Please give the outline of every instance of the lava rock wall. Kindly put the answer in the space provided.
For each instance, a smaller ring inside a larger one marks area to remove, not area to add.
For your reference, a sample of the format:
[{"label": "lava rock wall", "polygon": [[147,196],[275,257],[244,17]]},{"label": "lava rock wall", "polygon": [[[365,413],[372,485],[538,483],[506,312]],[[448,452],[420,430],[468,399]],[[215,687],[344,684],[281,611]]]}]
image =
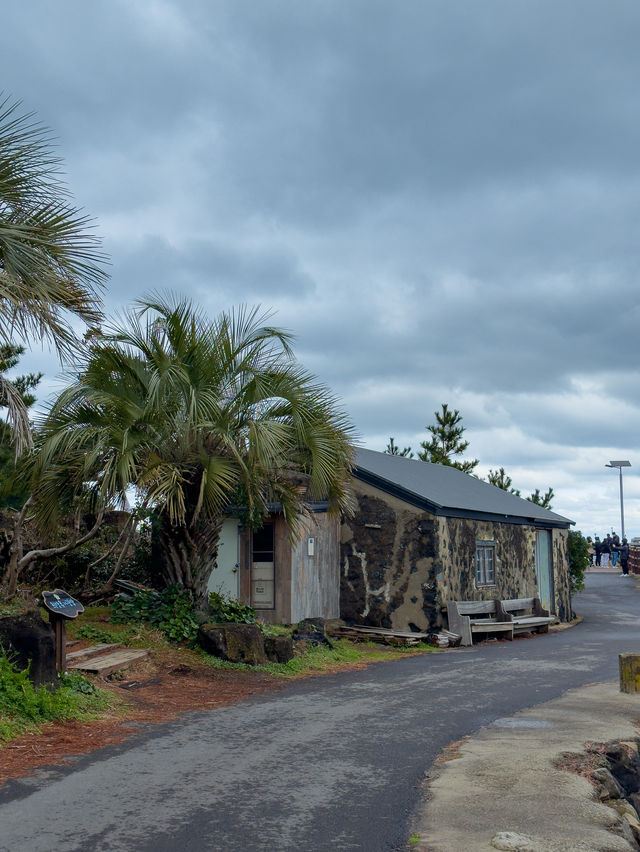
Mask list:
[{"label": "lava rock wall", "polygon": [[[535,565],[536,529],[531,526],[462,518],[438,517],[357,480],[354,484],[358,505],[354,516],[343,522],[341,534],[341,571],[340,616],[349,622],[397,629],[434,630],[447,625],[445,608],[447,600],[501,599],[538,596]],[[554,613],[563,621],[570,620],[567,557],[567,531],[553,529],[552,533]],[[475,554],[477,540],[495,541],[496,578],[493,586],[477,587],[475,579]]]}]

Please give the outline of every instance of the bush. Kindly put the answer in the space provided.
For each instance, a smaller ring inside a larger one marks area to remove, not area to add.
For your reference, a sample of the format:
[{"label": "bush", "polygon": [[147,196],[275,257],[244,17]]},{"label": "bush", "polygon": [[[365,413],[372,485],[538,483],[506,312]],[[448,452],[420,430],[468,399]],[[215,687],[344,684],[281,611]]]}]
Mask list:
[{"label": "bush", "polygon": [[209,595],[210,621],[217,622],[255,623],[256,619],[256,613],[253,608],[234,599],[229,598],[214,592]]},{"label": "bush", "polygon": [[189,592],[180,586],[174,585],[160,592],[152,591],[142,591],[132,595],[117,597],[112,606],[111,621],[118,623],[144,621],[156,627],[171,641],[193,643],[198,630],[198,625],[195,616],[192,598]]},{"label": "bush", "polygon": [[82,675],[76,672],[62,673],[60,676],[60,686],[72,692],[88,695],[93,695],[97,693],[95,685]]},{"label": "bush", "polygon": [[79,675],[62,675],[60,682],[60,688],[52,692],[44,686],[36,688],[29,679],[27,670],[17,670],[4,652],[0,652],[0,741],[7,740],[23,732],[30,727],[49,721],[81,718],[105,705],[104,699],[99,696],[94,686]]},{"label": "bush", "polygon": [[573,594],[584,589],[584,574],[590,563],[589,544],[580,531],[569,530],[568,535],[568,555],[569,567],[570,593]]}]

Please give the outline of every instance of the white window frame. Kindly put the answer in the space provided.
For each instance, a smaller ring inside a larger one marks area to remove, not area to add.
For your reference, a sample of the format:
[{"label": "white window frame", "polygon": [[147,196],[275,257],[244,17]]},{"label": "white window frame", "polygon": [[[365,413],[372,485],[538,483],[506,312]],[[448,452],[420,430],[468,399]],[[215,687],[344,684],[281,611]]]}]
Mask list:
[{"label": "white window frame", "polygon": [[481,540],[476,542],[475,561],[474,566],[476,587],[492,587],[496,585],[496,550],[495,541],[489,541]]}]

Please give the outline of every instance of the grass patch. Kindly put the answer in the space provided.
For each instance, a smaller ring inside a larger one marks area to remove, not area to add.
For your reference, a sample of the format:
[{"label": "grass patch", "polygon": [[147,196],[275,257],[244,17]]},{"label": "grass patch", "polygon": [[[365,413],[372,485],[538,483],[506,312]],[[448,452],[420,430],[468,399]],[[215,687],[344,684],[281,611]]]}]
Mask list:
[{"label": "grass patch", "polygon": [[75,640],[85,639],[93,644],[105,643],[109,644],[118,643],[126,647],[141,648],[169,647],[169,643],[158,629],[144,622],[116,623],[110,621],[111,611],[110,607],[87,607],[84,612],[75,620],[69,620],[66,625],[68,639]]},{"label": "grass patch", "polygon": [[43,723],[76,719],[94,719],[103,711],[114,704],[114,699],[108,693],[98,690],[88,681],[80,675],[63,675],[58,690],[49,690],[43,686],[36,688],[29,679],[27,671],[17,671],[4,653],[0,655],[0,744],[32,730],[38,731]]},{"label": "grass patch", "polygon": [[[114,623],[111,619],[111,609],[107,607],[87,607],[82,615],[76,620],[67,622],[68,638],[86,639],[93,643],[108,643],[117,642],[127,647],[152,649],[156,661],[161,661],[166,652],[175,653],[177,648],[187,658],[193,655],[193,659],[213,668],[232,671],[258,671],[278,677],[293,678],[313,674],[336,671],[341,667],[403,658],[407,656],[439,650],[427,644],[394,647],[378,644],[372,641],[354,642],[346,639],[332,640],[333,650],[326,645],[310,646],[301,654],[285,664],[269,663],[264,666],[253,666],[242,663],[231,663],[208,654],[198,647],[190,648],[172,643],[155,627],[144,622]],[[291,633],[291,626],[258,622],[258,625],[265,636],[286,635]]]},{"label": "grass patch", "polygon": [[74,639],[86,639],[92,643],[101,644],[114,644],[116,643],[125,644],[125,638],[124,631],[116,632],[112,630],[106,630],[100,627],[89,624],[81,624],[74,633]]},{"label": "grass patch", "polygon": [[272,624],[258,621],[257,624],[264,636],[289,635],[292,631],[292,627],[284,624]]},{"label": "grass patch", "polygon": [[280,676],[288,677],[330,669],[342,664],[352,664],[371,659],[371,649],[362,648],[346,640],[334,640],[332,648],[323,644],[316,646],[309,646],[303,653],[284,664],[271,663],[264,667],[268,671]]},{"label": "grass patch", "polygon": [[269,663],[263,666],[254,666],[242,663],[232,663],[210,655],[198,649],[198,653],[207,664],[215,668],[242,671],[259,671],[279,677],[292,678],[323,672],[332,672],[348,666],[399,659],[413,654],[437,650],[432,646],[426,645],[394,647],[380,645],[373,642],[363,642],[355,643],[346,639],[332,640],[333,648],[324,645],[310,646],[301,654],[295,657],[287,663]]}]

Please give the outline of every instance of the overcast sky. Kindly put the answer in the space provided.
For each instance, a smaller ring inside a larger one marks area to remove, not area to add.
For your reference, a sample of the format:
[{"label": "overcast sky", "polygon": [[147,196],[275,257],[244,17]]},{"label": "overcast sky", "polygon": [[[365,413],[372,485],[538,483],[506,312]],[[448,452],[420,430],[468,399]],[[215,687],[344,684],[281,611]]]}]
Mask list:
[{"label": "overcast sky", "polygon": [[[632,461],[624,479],[626,535],[640,535],[640,301],[638,297],[640,241],[640,4],[635,0],[405,0],[401,4],[374,0],[135,0],[27,0],[3,5],[0,87],[54,130],[74,201],[92,216],[113,265],[105,303],[108,314],[147,292],[169,290],[190,296],[213,314],[243,302],[275,311],[275,323],[295,333],[297,357],[340,397],[366,447],[383,451],[390,436],[416,449],[443,401],[460,410],[480,476],[502,465],[523,493],[554,487],[554,510],[574,520],[585,535],[621,529],[617,472],[603,466],[612,458]],[[54,391],[58,366],[50,354],[36,349],[20,366],[45,371],[42,398]]]}]

